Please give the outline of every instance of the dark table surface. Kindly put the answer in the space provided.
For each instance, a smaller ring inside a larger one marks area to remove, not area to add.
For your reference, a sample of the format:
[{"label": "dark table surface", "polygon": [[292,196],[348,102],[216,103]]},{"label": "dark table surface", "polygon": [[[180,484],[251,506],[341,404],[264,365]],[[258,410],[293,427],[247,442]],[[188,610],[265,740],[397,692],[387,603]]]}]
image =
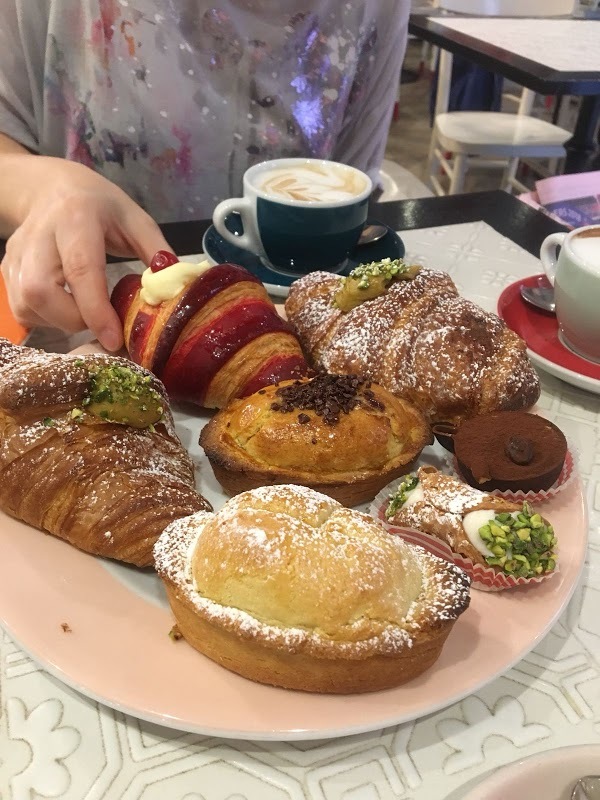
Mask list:
[{"label": "dark table surface", "polygon": [[[513,196],[499,190],[441,197],[423,198],[372,204],[369,216],[382,222],[399,231],[477,221],[484,221],[501,234],[505,236],[532,254],[537,256],[543,239],[551,233],[566,229],[544,214],[523,203]],[[210,221],[170,223],[161,226],[167,240],[178,254],[200,253],[202,237]]]},{"label": "dark table surface", "polygon": [[[472,61],[482,67],[510,79],[527,88],[545,95],[570,95],[583,96],[573,137],[566,145],[568,155],[564,172],[578,172],[598,168],[595,135],[600,115],[600,71],[563,71],[528,59],[479,39],[444,26],[442,20],[421,15],[411,15],[409,23],[409,32],[419,38]],[[597,20],[599,41],[600,47],[600,20]]]},{"label": "dark table surface", "polygon": [[[533,61],[479,39],[444,26],[443,20],[449,18],[431,18],[421,15],[411,15],[409,22],[409,32],[419,38],[430,42],[444,49],[462,56],[491,71],[496,72],[536,92],[546,95],[564,94],[579,95],[600,95],[600,71],[563,71],[547,65]],[[600,21],[594,21],[598,25],[599,47],[600,45]]]},{"label": "dark table surface", "polygon": [[[372,204],[369,216],[380,221],[399,231],[477,221],[483,221],[527,251],[537,256],[543,239],[551,233],[566,229],[544,214],[523,203],[513,196],[499,190],[441,197],[423,198]],[[160,226],[173,250],[181,255],[201,252],[203,234],[211,223],[209,219],[199,221],[166,223]],[[4,244],[0,239],[0,259],[4,251]]]}]

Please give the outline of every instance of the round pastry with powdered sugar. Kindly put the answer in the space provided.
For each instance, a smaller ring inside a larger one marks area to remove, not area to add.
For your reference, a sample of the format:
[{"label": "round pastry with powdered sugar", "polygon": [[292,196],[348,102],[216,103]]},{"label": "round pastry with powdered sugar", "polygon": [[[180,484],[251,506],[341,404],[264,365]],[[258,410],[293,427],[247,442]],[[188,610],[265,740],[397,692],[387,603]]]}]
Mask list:
[{"label": "round pastry with powdered sugar", "polygon": [[330,693],[358,693],[390,688],[416,677],[434,664],[455,622],[469,605],[469,579],[461,569],[387,533],[382,524],[365,514],[344,508],[339,502],[306,487],[286,485],[254,489],[234,497],[217,513],[200,512],[169,525],[155,545],[155,565],[164,584],[180,633],[197,650],[223,666],[254,681],[297,690]]},{"label": "round pastry with powdered sugar", "polygon": [[375,384],[351,375],[321,374],[310,380],[289,381],[263,388],[249,397],[234,401],[215,415],[201,432],[200,440],[219,483],[230,495],[261,486],[276,484],[301,484],[324,493],[347,506],[354,506],[371,500],[384,485],[407,471],[407,467],[433,439],[429,426],[419,409]]}]

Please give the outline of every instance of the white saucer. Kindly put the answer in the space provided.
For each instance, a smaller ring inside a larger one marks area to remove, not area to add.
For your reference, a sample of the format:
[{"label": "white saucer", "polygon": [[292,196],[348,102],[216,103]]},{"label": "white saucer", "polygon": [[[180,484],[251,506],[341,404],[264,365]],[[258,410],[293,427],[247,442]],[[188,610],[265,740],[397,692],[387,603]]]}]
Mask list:
[{"label": "white saucer", "polygon": [[533,800],[570,800],[573,787],[578,779],[586,775],[600,775],[600,743],[591,745],[578,745],[548,750],[517,761],[495,771],[466,794],[452,794],[445,800],[453,800],[457,796],[463,800],[501,800],[526,798]]}]

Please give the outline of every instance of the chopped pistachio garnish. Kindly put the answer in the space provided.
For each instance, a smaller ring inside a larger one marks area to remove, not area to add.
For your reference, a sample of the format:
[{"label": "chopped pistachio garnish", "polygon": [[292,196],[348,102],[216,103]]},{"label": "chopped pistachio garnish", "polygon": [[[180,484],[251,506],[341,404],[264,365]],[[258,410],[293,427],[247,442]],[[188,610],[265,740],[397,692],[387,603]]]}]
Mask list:
[{"label": "chopped pistachio garnish", "polygon": [[403,480],[396,491],[390,497],[390,502],[386,510],[385,514],[387,518],[391,518],[405,503],[410,492],[416,488],[419,482],[417,475],[408,475]]},{"label": "chopped pistachio garnish", "polygon": [[391,282],[393,278],[405,273],[409,270],[409,266],[401,259],[394,259],[386,258],[380,261],[363,264],[359,264],[355,269],[350,272],[348,278],[356,280],[358,288],[363,289],[367,288],[373,278],[380,277],[387,282]]},{"label": "chopped pistachio garnish", "polygon": [[110,421],[138,428],[146,428],[160,420],[163,414],[162,397],[150,386],[151,376],[143,375],[126,366],[109,365],[90,373],[91,378],[89,392],[83,401],[84,408],[90,413]]},{"label": "chopped pistachio garnish", "polygon": [[557,542],[552,525],[546,523],[540,515],[534,512],[528,503],[524,503],[522,511],[515,516],[510,513],[499,513],[491,521],[479,529],[479,534],[493,555],[485,557],[487,564],[501,568],[505,573],[519,577],[529,578],[552,572],[556,566],[557,558],[554,548]]},{"label": "chopped pistachio garnish", "polygon": [[401,280],[411,280],[418,272],[420,267],[416,265],[408,265],[401,259],[393,259],[387,258],[380,261],[361,264],[352,271],[347,277],[341,278],[340,288],[333,299],[334,305],[344,311],[348,311],[365,301],[383,295],[392,281]]},{"label": "chopped pistachio garnish", "polygon": [[43,425],[47,427],[51,427],[55,426],[55,421],[53,418],[49,417],[45,417],[42,421]]}]

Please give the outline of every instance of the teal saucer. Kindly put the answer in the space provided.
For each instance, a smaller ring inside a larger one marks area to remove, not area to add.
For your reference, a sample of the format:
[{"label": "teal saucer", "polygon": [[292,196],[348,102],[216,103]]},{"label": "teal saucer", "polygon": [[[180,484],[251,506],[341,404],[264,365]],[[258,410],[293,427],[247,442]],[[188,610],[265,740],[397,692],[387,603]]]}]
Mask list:
[{"label": "teal saucer", "polygon": [[[203,238],[202,248],[205,255],[214,263],[230,262],[242,266],[261,280],[270,294],[277,297],[287,297],[290,285],[301,276],[278,270],[263,263],[258,256],[227,241],[210,225]],[[361,263],[367,263],[388,258],[394,259],[403,257],[405,252],[404,244],[396,232],[389,228],[387,234],[381,239],[370,244],[355,248],[351,253],[345,265],[337,274],[346,275]],[[227,220],[228,229],[236,235],[241,235],[242,231],[239,215],[231,214]],[[365,224],[382,224],[374,220],[368,220]],[[315,271],[320,268],[315,264]]]}]

